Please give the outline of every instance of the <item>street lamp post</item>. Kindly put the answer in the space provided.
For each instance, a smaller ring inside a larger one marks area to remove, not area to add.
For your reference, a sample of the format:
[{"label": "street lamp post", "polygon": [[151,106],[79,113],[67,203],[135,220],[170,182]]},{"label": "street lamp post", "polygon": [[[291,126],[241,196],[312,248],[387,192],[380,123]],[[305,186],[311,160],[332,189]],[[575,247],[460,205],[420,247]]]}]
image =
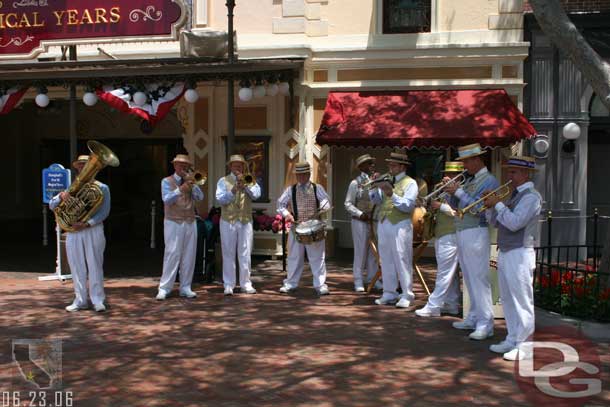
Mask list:
[{"label": "street lamp post", "polygon": [[[227,157],[234,153],[235,135],[234,110],[234,79],[230,77],[227,82],[227,108],[228,112],[227,119],[228,117],[227,128]],[[234,15],[233,12],[235,5],[235,0],[227,0],[226,5],[228,12],[228,60],[229,64],[235,63],[233,25],[233,19]]]}]

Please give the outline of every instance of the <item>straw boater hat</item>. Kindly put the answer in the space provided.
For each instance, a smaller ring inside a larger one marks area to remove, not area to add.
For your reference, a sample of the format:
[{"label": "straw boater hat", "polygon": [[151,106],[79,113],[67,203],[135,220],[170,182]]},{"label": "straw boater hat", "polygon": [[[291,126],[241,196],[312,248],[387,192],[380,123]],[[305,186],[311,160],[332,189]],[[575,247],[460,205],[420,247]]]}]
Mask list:
[{"label": "straw boater hat", "polygon": [[244,164],[248,164],[243,156],[244,155],[238,154],[233,154],[235,155],[231,155],[227,163],[229,166],[234,162],[239,162]]},{"label": "straw boater hat", "polygon": [[356,167],[358,167],[358,168],[363,164],[369,162],[374,162],[377,160],[368,154],[365,154],[358,157],[355,162]]},{"label": "straw boater hat", "polygon": [[295,164],[294,173],[297,174],[302,174],[309,173],[311,172],[311,168],[309,163],[307,162],[299,162]]},{"label": "straw boater hat", "polygon": [[388,162],[393,162],[405,165],[411,165],[411,163],[408,159],[408,156],[405,154],[397,152],[393,152],[390,154],[390,158],[384,160]]},{"label": "straw boater hat", "polygon": [[192,163],[188,155],[182,154],[177,154],[175,158],[172,160],[172,164],[173,163],[179,162],[184,163],[191,165],[192,165]]},{"label": "straw boater hat", "polygon": [[506,163],[501,167],[508,168],[517,168],[526,169],[532,171],[538,171],[535,167],[535,160],[533,157],[523,156],[511,156]]},{"label": "straw boater hat", "polygon": [[443,172],[447,173],[448,172],[463,172],[464,170],[463,163],[460,161],[448,161],[446,162],[445,163],[445,167],[443,171]]},{"label": "straw boater hat", "polygon": [[79,155],[76,160],[72,162],[72,166],[75,167],[77,163],[86,163],[89,159],[89,155]]},{"label": "straw boater hat", "polygon": [[479,143],[476,143],[459,147],[458,148],[458,158],[456,158],[457,161],[461,161],[465,159],[478,156],[486,153],[486,151],[482,149]]}]

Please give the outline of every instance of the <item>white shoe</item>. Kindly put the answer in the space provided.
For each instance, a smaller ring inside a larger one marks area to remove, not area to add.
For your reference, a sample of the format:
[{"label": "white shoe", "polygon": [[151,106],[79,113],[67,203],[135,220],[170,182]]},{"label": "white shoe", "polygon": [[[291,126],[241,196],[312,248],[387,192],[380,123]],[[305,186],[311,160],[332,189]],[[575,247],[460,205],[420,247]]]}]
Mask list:
[{"label": "white shoe", "polygon": [[533,355],[532,353],[525,351],[520,350],[517,346],[515,348],[508,352],[503,354],[503,359],[510,361],[523,360],[528,359],[532,359]]},{"label": "white shoe", "polygon": [[296,288],[292,288],[285,284],[279,289],[280,294],[281,293],[287,293],[291,292],[296,291]]},{"label": "white shoe", "polygon": [[489,330],[481,329],[476,329],[475,331],[469,334],[469,338],[475,340],[483,340],[489,338],[493,336],[493,329]]},{"label": "white shoe", "polygon": [[323,296],[325,295],[329,295],[330,293],[327,287],[325,286],[323,286],[317,290],[318,295]]},{"label": "white shoe", "polygon": [[75,304],[72,304],[67,306],[66,305],[65,310],[68,312],[78,312],[76,311],[87,309],[87,307],[81,307]]},{"label": "white shoe", "polygon": [[363,285],[355,285],[354,290],[356,292],[365,292],[365,289]]},{"label": "white shoe", "polygon": [[256,294],[257,292],[257,291],[254,287],[250,286],[245,289],[242,289],[242,293],[249,294]]},{"label": "white shoe", "polygon": [[196,298],[197,296],[197,294],[190,289],[186,290],[183,291],[179,293],[181,297],[192,298]]},{"label": "white shoe", "polygon": [[509,352],[514,349],[515,349],[515,345],[511,343],[504,341],[501,342],[497,344],[492,344],[489,348],[489,350],[495,353],[504,354]]},{"label": "white shoe", "polygon": [[167,298],[167,294],[164,291],[160,290],[159,291],[156,297],[156,300],[161,301],[165,300]]},{"label": "white shoe", "polygon": [[106,310],[106,306],[102,303],[100,304],[94,304],[94,308],[96,312],[105,312]]},{"label": "white shoe", "polygon": [[381,297],[375,300],[375,304],[380,305],[391,305],[396,303],[398,299],[394,298],[393,298],[382,295]]},{"label": "white shoe", "polygon": [[405,298],[400,298],[400,299],[396,304],[395,306],[398,308],[409,308],[411,304],[411,302]]},{"label": "white shoe", "polygon": [[457,329],[464,330],[475,330],[476,328],[476,326],[472,323],[468,321],[464,320],[465,321],[458,321],[453,323],[452,326]]},{"label": "white shoe", "polygon": [[422,308],[415,311],[415,315],[422,317],[440,317],[441,314],[439,309],[437,308],[432,308],[427,306],[429,305],[427,305]]},{"label": "white shoe", "polygon": [[229,287],[225,287],[224,291],[224,295],[227,296],[232,296],[233,294],[233,289]]},{"label": "white shoe", "polygon": [[456,305],[448,305],[446,304],[442,306],[440,310],[440,313],[443,313],[453,315],[458,315],[459,313],[459,307]]}]

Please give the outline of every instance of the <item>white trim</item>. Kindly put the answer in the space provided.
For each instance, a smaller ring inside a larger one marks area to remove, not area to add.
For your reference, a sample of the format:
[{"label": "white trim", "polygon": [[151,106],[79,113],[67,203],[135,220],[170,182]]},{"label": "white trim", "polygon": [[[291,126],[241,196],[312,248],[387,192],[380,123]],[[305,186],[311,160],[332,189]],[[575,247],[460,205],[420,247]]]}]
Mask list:
[{"label": "white trim", "polygon": [[193,19],[192,23],[194,28],[207,27],[208,25],[208,0],[193,0]]}]

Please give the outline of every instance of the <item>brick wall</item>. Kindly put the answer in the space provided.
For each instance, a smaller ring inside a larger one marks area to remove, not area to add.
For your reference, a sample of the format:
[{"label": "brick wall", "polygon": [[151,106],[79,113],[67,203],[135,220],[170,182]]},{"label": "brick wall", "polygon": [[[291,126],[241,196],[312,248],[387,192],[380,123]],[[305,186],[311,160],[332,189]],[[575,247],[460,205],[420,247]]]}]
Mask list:
[{"label": "brick wall", "polygon": [[[567,13],[591,12],[610,12],[610,0],[561,0],[563,6]],[[524,8],[526,12],[530,12],[531,8],[528,2],[526,0],[524,3]]]}]

